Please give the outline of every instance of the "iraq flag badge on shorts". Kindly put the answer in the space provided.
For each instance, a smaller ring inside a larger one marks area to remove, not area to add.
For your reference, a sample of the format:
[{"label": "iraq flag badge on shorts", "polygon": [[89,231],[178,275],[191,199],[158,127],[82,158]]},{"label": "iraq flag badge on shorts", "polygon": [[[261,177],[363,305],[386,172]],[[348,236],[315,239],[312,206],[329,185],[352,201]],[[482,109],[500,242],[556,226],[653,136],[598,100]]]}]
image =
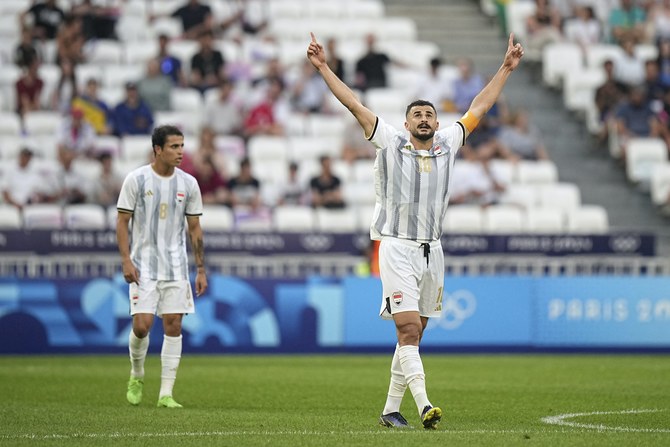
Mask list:
[{"label": "iraq flag badge on shorts", "polygon": [[176,195],[176,199],[178,203],[182,203],[185,198],[185,193],[181,192],[177,192]]},{"label": "iraq flag badge on shorts", "polygon": [[397,292],[393,292],[392,297],[393,300],[396,305],[400,305],[403,299],[403,293],[400,291],[395,291]]}]

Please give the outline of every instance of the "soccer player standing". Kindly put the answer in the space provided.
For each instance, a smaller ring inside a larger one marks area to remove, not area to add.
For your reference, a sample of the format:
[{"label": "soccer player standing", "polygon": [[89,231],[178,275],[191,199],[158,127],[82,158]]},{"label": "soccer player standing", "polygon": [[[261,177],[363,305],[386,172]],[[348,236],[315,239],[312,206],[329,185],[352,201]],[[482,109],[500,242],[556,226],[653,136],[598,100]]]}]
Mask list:
[{"label": "soccer player standing", "polygon": [[398,411],[407,386],[413,395],[424,428],[435,429],[442,416],[441,408],[432,405],[427,396],[424,370],[419,352],[419,345],[429,318],[440,316],[444,281],[444,256],[440,241],[442,224],[449,197],[449,180],[456,153],[484,115],[496,102],[509,76],[518,65],[523,55],[523,49],[510,35],[504,61],[495,75],[473,100],[468,111],[451,126],[440,130],[435,108],[429,101],[417,100],[407,106],[405,128],[409,135],[395,129],[362,105],[355,95],[329,68],[324,50],[312,33],[306,56],[319,72],[334,95],[355,117],[369,140],[377,147],[374,169],[376,204],[370,231],[372,240],[381,240],[379,255],[383,296],[380,317],[394,320],[398,341],[391,365],[391,379],[386,403],[380,418],[380,424],[389,427],[409,428],[408,422]]},{"label": "soccer player standing", "polygon": [[[199,221],[203,208],[200,190],[195,178],[178,168],[183,158],[184,134],[174,126],[164,125],[154,129],[152,136],[154,161],[129,173],[123,184],[118,201],[117,240],[122,262],[123,275],[129,286],[130,312],[133,318],[129,339],[131,370],[126,399],[133,405],[141,403],[144,379],[144,365],[149,344],[149,334],[155,314],[163,319],[164,335],[161,354],[162,371],[158,407],[177,408],[183,407],[173,399],[172,392],[182,352],[182,319],[184,314],[194,313],[195,309],[189,279],[185,232],[187,226],[197,269],[195,284],[196,296],[201,295],[207,287],[204,259],[203,237]],[[129,225],[132,218],[132,242],[129,233]]]}]

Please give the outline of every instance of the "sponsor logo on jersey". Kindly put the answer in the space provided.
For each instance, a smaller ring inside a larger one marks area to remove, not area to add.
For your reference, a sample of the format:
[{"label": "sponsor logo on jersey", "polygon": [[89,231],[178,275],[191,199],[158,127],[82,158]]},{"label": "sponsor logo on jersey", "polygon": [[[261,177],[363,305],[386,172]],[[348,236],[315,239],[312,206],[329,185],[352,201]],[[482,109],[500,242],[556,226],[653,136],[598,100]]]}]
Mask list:
[{"label": "sponsor logo on jersey", "polygon": [[394,302],[396,305],[400,305],[403,299],[403,293],[400,291],[396,291],[392,293],[392,298]]},{"label": "sponsor logo on jersey", "polygon": [[150,190],[148,190],[145,194],[146,197],[150,197],[153,196],[153,192]]}]

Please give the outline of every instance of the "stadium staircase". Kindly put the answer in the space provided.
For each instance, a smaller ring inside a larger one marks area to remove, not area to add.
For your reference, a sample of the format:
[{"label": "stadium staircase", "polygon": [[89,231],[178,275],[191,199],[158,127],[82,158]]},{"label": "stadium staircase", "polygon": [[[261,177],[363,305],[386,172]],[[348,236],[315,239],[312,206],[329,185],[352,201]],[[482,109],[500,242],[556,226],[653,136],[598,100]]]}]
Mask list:
[{"label": "stadium staircase", "polygon": [[[612,231],[634,230],[640,232],[649,232],[657,235],[657,255],[667,257],[670,253],[670,222],[657,213],[648,197],[627,183],[625,172],[609,155],[606,148],[593,139],[587,130],[583,120],[573,116],[564,108],[560,93],[543,86],[537,68],[524,63],[510,79],[505,89],[505,97],[510,107],[522,107],[529,110],[534,124],[541,130],[551,157],[558,167],[560,180],[577,184],[581,191],[583,203],[603,205],[607,210]],[[466,56],[473,60],[478,71],[484,75],[492,75],[499,66],[507,43],[496,20],[482,13],[479,0],[412,0],[384,0],[387,16],[402,16],[414,19],[418,28],[418,39],[435,42],[441,48],[441,55],[445,63],[453,63],[457,57]]]}]

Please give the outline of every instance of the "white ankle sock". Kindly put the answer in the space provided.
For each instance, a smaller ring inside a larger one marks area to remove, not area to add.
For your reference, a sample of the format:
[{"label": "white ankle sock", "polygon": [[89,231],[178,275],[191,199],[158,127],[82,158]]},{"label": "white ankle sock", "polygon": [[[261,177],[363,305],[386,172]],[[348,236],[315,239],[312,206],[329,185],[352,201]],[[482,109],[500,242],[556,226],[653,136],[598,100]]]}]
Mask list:
[{"label": "white ankle sock", "polygon": [[403,397],[407,387],[407,384],[401,366],[398,352],[399,348],[399,345],[396,346],[391,366],[391,376],[387,398],[382,414],[387,414],[399,411]]},{"label": "white ankle sock", "polygon": [[398,351],[401,367],[408,385],[413,396],[420,416],[424,406],[431,405],[427,397],[425,385],[425,376],[423,367],[419,352],[418,346],[408,345],[399,347]]},{"label": "white ankle sock", "polygon": [[149,344],[149,335],[143,338],[138,338],[132,329],[131,330],[129,336],[129,353],[131,365],[131,376],[135,378],[144,378],[144,365]]},{"label": "white ankle sock", "polygon": [[161,376],[161,385],[159,394],[159,398],[166,396],[171,396],[179,365],[182,351],[182,336],[172,337],[165,335],[162,347],[161,356],[162,371]]}]

